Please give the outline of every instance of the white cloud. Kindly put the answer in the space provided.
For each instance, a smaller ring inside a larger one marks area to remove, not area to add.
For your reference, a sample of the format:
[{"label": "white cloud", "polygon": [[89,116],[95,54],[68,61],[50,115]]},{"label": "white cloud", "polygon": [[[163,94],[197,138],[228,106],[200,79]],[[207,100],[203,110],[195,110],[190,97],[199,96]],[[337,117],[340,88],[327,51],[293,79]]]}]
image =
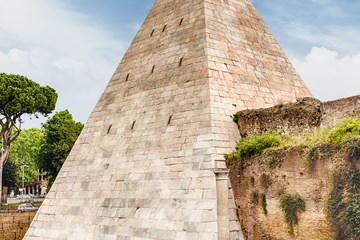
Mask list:
[{"label": "white cloud", "polygon": [[294,64],[299,73],[310,89],[315,97],[321,100],[333,100],[339,98],[348,97],[360,94],[360,53],[353,55],[348,55],[340,57],[339,56],[338,52],[322,47],[313,47],[312,49],[305,59],[293,59]]},{"label": "white cloud", "polygon": [[[104,30],[95,23],[96,19],[92,19],[86,16],[70,10],[71,6],[64,5],[64,1],[56,0],[51,1],[45,0],[0,0],[0,72],[22,74],[43,85],[49,85],[57,90],[59,97],[56,111],[69,109],[76,120],[85,122],[87,118],[111,76],[122,54],[126,49],[126,45],[113,37],[110,33]],[[26,121],[25,127],[35,126],[39,127],[38,122],[34,121]]]},{"label": "white cloud", "polygon": [[336,49],[347,53],[356,51],[360,51],[360,45],[358,44],[360,41],[360,26],[338,26],[334,25],[328,26],[323,26],[321,31],[316,27],[304,24],[295,23],[287,24],[287,28],[286,30],[288,34],[301,40],[315,45],[319,45],[327,47],[327,48]]},{"label": "white cloud", "polygon": [[77,71],[83,70],[84,64],[83,66],[82,62],[76,60],[64,58],[63,58],[56,60],[54,63],[54,65],[58,68],[62,70],[79,70]]}]

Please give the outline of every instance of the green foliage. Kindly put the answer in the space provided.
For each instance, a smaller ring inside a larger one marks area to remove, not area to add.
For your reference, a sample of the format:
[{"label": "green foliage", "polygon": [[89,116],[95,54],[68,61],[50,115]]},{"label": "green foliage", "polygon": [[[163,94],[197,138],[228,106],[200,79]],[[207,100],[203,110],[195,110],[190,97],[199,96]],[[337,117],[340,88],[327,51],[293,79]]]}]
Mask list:
[{"label": "green foliage", "polygon": [[235,113],[233,116],[232,114],[232,118],[233,122],[238,123],[238,117]]},{"label": "green foliage", "polygon": [[3,186],[7,186],[9,192],[12,190],[16,190],[17,186],[16,181],[15,170],[16,172],[16,167],[11,161],[7,161],[3,170],[2,180]]},{"label": "green foliage", "polygon": [[319,158],[319,153],[318,148],[314,145],[310,145],[305,148],[306,162],[307,168],[310,173],[312,172],[315,166],[316,162]]},{"label": "green foliage", "polygon": [[344,118],[342,121],[327,133],[327,137],[329,142],[332,143],[337,144],[350,138],[355,136],[359,136],[360,134],[360,119],[348,118]]},{"label": "green foliage", "polygon": [[345,142],[346,149],[348,156],[348,160],[350,161],[354,161],[360,159],[360,136],[358,137],[354,137],[350,140]]},{"label": "green foliage", "polygon": [[[53,111],[55,107],[57,99],[57,95],[54,89],[50,88],[49,86],[43,87],[29,79],[23,76],[10,74],[0,73],[0,130],[0,139],[2,143],[4,151],[1,157],[0,164],[4,166],[8,158],[11,143],[18,137],[21,131],[21,125],[22,121],[21,118],[23,114],[35,115],[40,114],[45,116]],[[0,193],[2,188],[2,177],[0,177]],[[1,171],[0,175],[2,175]]]},{"label": "green foliage", "polygon": [[295,195],[293,195],[286,193],[280,196],[280,207],[282,210],[284,215],[284,219],[288,226],[288,232],[292,237],[294,234],[294,225],[297,225],[299,220],[298,215],[299,212],[304,212],[305,210],[305,202],[297,192]]},{"label": "green foliage", "polygon": [[28,114],[34,114],[38,113],[46,115],[52,112],[55,107],[57,99],[57,95],[54,89],[50,88],[49,86],[43,87],[29,79],[23,76],[10,74],[0,73],[0,114],[4,116],[20,116],[25,113]]},{"label": "green foliage", "polygon": [[16,179],[17,185],[20,185],[23,177],[22,172],[22,167],[24,164],[24,181],[27,182],[37,180],[38,171],[38,167],[37,162],[39,156],[40,146],[43,139],[43,133],[39,129],[33,128],[31,129],[26,129],[22,130],[19,136],[12,144],[9,156],[10,161],[15,165],[16,169]]},{"label": "green foliage", "polygon": [[331,223],[336,234],[336,239],[346,239],[353,240],[360,239],[360,172],[353,166],[342,166],[344,167],[339,167],[334,170],[331,177],[331,187],[325,203],[325,211]]},{"label": "green foliage", "polygon": [[58,112],[43,125],[44,141],[41,147],[39,159],[39,166],[45,169],[49,172],[48,185],[48,189],[50,188],[58,173],[71,150],[75,142],[83,127],[83,123],[76,123],[73,119],[71,114],[66,110],[64,111]]},{"label": "green foliage", "polygon": [[250,194],[249,199],[250,197],[250,203],[254,205],[255,206],[257,206],[259,203],[260,202],[261,207],[264,214],[267,215],[267,209],[266,194],[264,193],[260,193],[257,191],[252,191]]},{"label": "green foliage", "polygon": [[241,174],[246,167],[252,162],[250,158],[258,154],[262,153],[265,149],[273,147],[279,146],[282,140],[281,136],[278,135],[271,132],[269,132],[260,136],[248,138],[244,138],[239,141],[236,147],[236,151],[230,154],[225,154],[225,159],[228,165],[231,161],[238,160],[238,166],[239,174]]},{"label": "green foliage", "polygon": [[236,148],[237,151],[242,158],[249,158],[261,153],[266,149],[269,148],[278,146],[281,144],[282,138],[278,135],[271,132],[269,132],[262,135],[254,137],[249,138],[245,138],[239,141]]},{"label": "green foliage", "polygon": [[259,198],[261,206],[262,209],[264,214],[267,215],[267,208],[266,195],[267,194],[264,193],[260,194]]},{"label": "green foliage", "polygon": [[[11,203],[13,204],[9,204],[1,206],[0,205],[0,210],[6,210],[4,211],[9,210],[7,211],[11,210],[14,211],[12,210],[17,210],[17,207],[21,204],[23,203]],[[36,207],[40,207],[42,203],[43,202],[32,202],[31,204]]]},{"label": "green foliage", "polygon": [[330,129],[316,130],[304,136],[296,136],[292,138],[288,138],[284,145],[288,144],[286,142],[291,143],[293,147],[295,144],[306,146],[314,146],[324,144],[329,144],[335,146],[343,143],[349,140],[354,138],[358,138],[360,134],[360,119],[354,118],[344,118],[336,125]]},{"label": "green foliage", "polygon": [[304,153],[306,157],[309,172],[311,172],[315,166],[317,160],[333,147],[346,147],[349,160],[357,160],[360,156],[360,119],[352,118],[345,118],[338,124],[331,129],[315,130],[309,134],[287,137],[282,137],[276,134],[270,132],[256,137],[246,138],[241,139],[238,143],[235,152],[225,155],[225,160],[229,166],[232,161],[237,161],[239,173],[241,175],[243,171],[248,165],[252,164],[252,159],[255,155],[260,154],[265,150],[270,150],[276,148],[277,152],[271,158],[268,163],[270,169],[274,169],[281,166],[284,159],[284,152],[278,150],[281,149],[285,150],[295,148],[300,149],[304,149]]}]

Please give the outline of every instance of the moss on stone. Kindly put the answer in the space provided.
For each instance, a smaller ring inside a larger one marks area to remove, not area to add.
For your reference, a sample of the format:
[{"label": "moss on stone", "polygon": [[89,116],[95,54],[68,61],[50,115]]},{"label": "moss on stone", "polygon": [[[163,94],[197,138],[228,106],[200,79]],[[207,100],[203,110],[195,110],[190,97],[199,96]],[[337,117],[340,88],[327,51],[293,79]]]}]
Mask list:
[{"label": "moss on stone", "polygon": [[294,225],[297,225],[299,221],[298,213],[306,211],[305,210],[305,206],[306,206],[305,202],[297,192],[295,195],[288,194],[290,193],[286,193],[280,196],[280,207],[282,210],[284,215],[284,219],[288,226],[288,232],[290,236],[294,236]]}]

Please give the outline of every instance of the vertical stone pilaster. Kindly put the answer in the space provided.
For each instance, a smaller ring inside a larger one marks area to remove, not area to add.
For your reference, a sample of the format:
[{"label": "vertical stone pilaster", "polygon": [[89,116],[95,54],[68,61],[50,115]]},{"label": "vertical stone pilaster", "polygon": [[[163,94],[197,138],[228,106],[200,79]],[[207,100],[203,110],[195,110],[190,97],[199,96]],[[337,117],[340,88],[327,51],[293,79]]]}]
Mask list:
[{"label": "vertical stone pilaster", "polygon": [[223,169],[215,169],[214,172],[216,176],[216,181],[217,203],[217,207],[218,229],[218,240],[229,240],[230,238],[230,220],[229,216],[228,195],[228,177],[229,171],[230,170],[226,169],[221,168]]}]

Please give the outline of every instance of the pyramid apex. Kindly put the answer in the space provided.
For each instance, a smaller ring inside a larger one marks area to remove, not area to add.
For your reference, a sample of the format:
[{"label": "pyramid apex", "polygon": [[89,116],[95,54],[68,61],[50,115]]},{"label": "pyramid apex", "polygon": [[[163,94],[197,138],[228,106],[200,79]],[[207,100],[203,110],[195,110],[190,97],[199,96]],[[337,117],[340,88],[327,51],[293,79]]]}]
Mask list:
[{"label": "pyramid apex", "polygon": [[311,95],[282,50],[248,0],[157,0],[138,32],[111,79],[65,163],[24,239],[28,240],[53,238],[51,239],[185,239],[214,240],[243,239],[240,223],[236,217],[236,209],[228,183],[224,154],[231,152],[240,136],[237,127],[230,117],[239,110],[271,106],[280,99],[284,102]]}]

